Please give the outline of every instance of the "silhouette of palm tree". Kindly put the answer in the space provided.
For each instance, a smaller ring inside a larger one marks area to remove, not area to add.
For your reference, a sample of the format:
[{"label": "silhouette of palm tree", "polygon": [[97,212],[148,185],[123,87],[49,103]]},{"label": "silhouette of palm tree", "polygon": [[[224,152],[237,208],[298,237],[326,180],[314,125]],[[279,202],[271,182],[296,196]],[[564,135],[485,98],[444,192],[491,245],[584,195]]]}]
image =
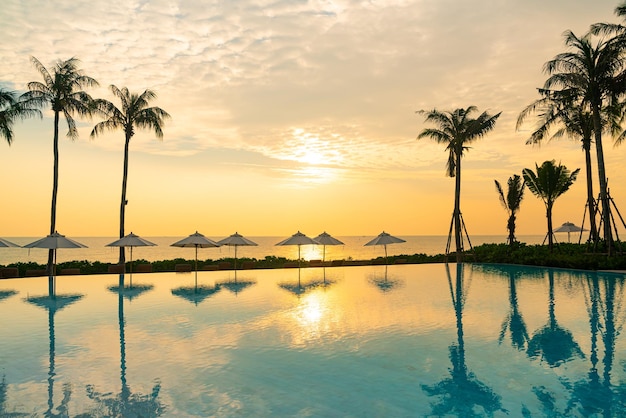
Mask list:
[{"label": "silhouette of palm tree", "polygon": [[532,336],[528,344],[527,355],[532,358],[540,357],[544,360],[552,367],[558,367],[563,363],[577,357],[585,357],[579,346],[574,340],[572,333],[559,325],[556,319],[555,312],[554,277],[554,270],[548,270],[549,288],[549,318],[547,324],[535,331]]},{"label": "silhouette of palm tree", "polygon": [[498,411],[507,412],[502,406],[500,396],[494,393],[493,389],[477,379],[475,375],[469,371],[466,364],[463,325],[463,310],[467,295],[463,275],[464,264],[457,262],[455,284],[453,284],[448,264],[445,265],[453,307],[455,312],[457,331],[457,341],[449,346],[450,358],[452,365],[450,376],[433,385],[422,385],[422,389],[426,392],[428,396],[438,397],[438,401],[431,404],[432,416],[445,416],[476,417],[491,416]]},{"label": "silhouette of palm tree", "polygon": [[120,348],[120,373],[121,389],[119,393],[106,393],[97,391],[94,385],[86,385],[87,396],[99,404],[88,416],[93,417],[156,417],[162,415],[165,410],[165,406],[158,399],[161,387],[161,383],[157,380],[150,394],[133,393],[130,387],[127,383],[126,372],[127,368],[126,361],[126,345],[125,328],[124,305],[125,294],[121,290],[118,294],[118,316]]}]

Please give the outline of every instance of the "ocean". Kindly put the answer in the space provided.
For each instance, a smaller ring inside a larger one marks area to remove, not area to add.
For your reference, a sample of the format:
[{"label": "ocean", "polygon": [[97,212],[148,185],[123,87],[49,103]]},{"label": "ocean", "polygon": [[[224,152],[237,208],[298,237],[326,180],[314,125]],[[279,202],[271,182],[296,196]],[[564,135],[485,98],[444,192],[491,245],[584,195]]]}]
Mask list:
[{"label": "ocean", "polygon": [[[345,245],[332,246],[304,245],[300,247],[301,257],[305,260],[324,259],[328,260],[343,259],[366,260],[385,255],[383,246],[363,246],[374,236],[335,236]],[[105,246],[118,238],[112,237],[68,237],[85,245],[89,248],[69,249],[58,249],[57,254],[57,262],[61,262],[77,260],[98,261],[105,263],[117,263],[119,248]],[[171,244],[183,238],[182,237],[141,237],[158,245],[150,247],[133,247],[133,260],[142,259],[149,261],[154,261],[178,258],[194,259],[195,253],[194,248],[184,248],[172,247]],[[237,247],[238,258],[250,258],[263,259],[267,256],[283,257],[294,260],[298,258],[298,246],[277,246],[275,244],[288,237],[270,236],[245,236],[255,242],[257,246]],[[407,242],[387,246],[387,255],[409,255],[423,253],[429,255],[445,253],[447,236],[408,236],[396,235]],[[47,263],[47,249],[0,248],[0,266],[18,262],[34,262],[42,264]],[[202,248],[198,250],[198,260],[210,259],[214,260],[227,257],[234,257],[236,248],[226,246],[217,248]],[[473,246],[485,243],[506,243],[506,235],[477,235],[469,237]],[[518,236],[518,241],[530,244],[541,244],[545,236],[541,235]],[[4,237],[17,245],[25,245],[41,237]],[[225,237],[207,237],[217,241]],[[129,259],[129,249],[127,248],[127,259]],[[470,246],[466,243],[466,249]]]}]

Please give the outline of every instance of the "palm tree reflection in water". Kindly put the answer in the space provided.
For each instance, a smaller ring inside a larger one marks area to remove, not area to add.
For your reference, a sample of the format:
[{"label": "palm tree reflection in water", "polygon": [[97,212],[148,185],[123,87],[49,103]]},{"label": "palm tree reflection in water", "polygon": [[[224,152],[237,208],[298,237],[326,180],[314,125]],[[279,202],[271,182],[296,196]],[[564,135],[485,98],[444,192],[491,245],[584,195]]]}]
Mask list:
[{"label": "palm tree reflection in water", "polygon": [[430,396],[437,397],[439,401],[431,404],[432,416],[445,416],[452,415],[462,417],[474,417],[491,416],[498,411],[507,412],[502,406],[500,396],[493,392],[491,388],[478,380],[472,372],[468,371],[465,360],[465,351],[463,331],[463,310],[467,294],[463,277],[464,264],[456,263],[456,277],[454,285],[450,272],[449,266],[446,262],[446,271],[448,279],[453,307],[455,311],[457,330],[457,341],[449,346],[450,358],[452,363],[451,376],[444,379],[433,385],[422,385],[422,389]]},{"label": "palm tree reflection in water", "polygon": [[[165,406],[159,401],[158,397],[160,392],[161,382],[157,379],[151,393],[147,395],[139,393],[133,393],[127,383],[126,374],[126,357],[124,303],[125,293],[124,288],[118,288],[118,314],[120,345],[120,369],[121,391],[117,394],[97,392],[94,385],[87,385],[86,389],[88,398],[95,400],[99,404],[96,410],[90,412],[89,417],[156,417],[162,415],[165,410]],[[151,289],[146,287],[138,293],[135,286],[133,296],[136,297],[141,293]]]},{"label": "palm tree reflection in water", "polygon": [[529,357],[534,358],[540,357],[548,363],[550,367],[556,367],[576,357],[584,358],[584,355],[578,344],[575,342],[572,333],[558,324],[555,314],[554,279],[554,270],[548,270],[549,288],[549,318],[548,323],[536,331],[533,335],[528,344],[527,353]]},{"label": "palm tree reflection in water", "polygon": [[[578,413],[587,416],[594,414],[604,417],[626,416],[626,384],[622,383],[618,386],[613,386],[611,382],[616,340],[623,326],[626,316],[622,306],[624,291],[624,279],[613,276],[607,277],[601,280],[596,273],[587,274],[585,279],[586,289],[585,295],[591,335],[590,354],[591,367],[586,379],[581,379],[572,385],[571,396],[566,411],[567,415]],[[603,372],[601,378],[598,368],[598,336],[601,337],[604,348],[604,356],[602,362]]]},{"label": "palm tree reflection in water", "polygon": [[56,375],[55,368],[56,341],[55,330],[55,317],[56,312],[81,299],[84,296],[79,294],[56,295],[53,291],[46,296],[32,297],[25,298],[25,301],[45,309],[48,311],[49,347],[48,393],[48,407],[44,415],[46,417],[61,417],[68,416],[68,405],[71,398],[71,383],[63,383],[63,398],[59,406],[56,410],[58,412],[53,412],[54,408],[54,380]]},{"label": "palm tree reflection in water", "polygon": [[522,270],[517,268],[515,269],[506,269],[509,277],[509,294],[510,310],[502,325],[498,343],[502,343],[508,328],[512,346],[519,351],[525,351],[530,338],[528,332],[527,327],[523,318],[522,314],[519,309],[518,300],[516,281],[523,276]]}]

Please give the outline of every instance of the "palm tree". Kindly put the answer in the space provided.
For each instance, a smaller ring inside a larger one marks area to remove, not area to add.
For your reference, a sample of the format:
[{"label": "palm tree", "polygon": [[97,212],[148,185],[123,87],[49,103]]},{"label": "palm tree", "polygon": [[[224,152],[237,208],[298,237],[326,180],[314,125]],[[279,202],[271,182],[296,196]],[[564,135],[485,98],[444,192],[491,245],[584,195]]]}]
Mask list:
[{"label": "palm tree", "polygon": [[34,116],[41,116],[41,111],[30,106],[31,104],[26,101],[20,100],[16,92],[0,88],[0,137],[3,137],[10,146],[13,140],[13,124],[17,118],[22,119]]},{"label": "palm tree", "polygon": [[536,172],[526,167],[523,171],[523,176],[526,184],[531,192],[543,201],[546,207],[546,211],[548,232],[548,240],[550,251],[553,247],[552,210],[556,199],[568,190],[575,181],[580,169],[571,172],[564,166],[559,163],[557,166],[554,160],[546,161],[540,166],[536,165]]},{"label": "palm tree", "polygon": [[[75,58],[56,62],[51,72],[35,57],[31,57],[31,61],[43,78],[43,82],[34,81],[28,83],[28,91],[22,95],[22,99],[38,107],[43,107],[49,104],[54,114],[53,155],[54,155],[50,234],[56,232],[56,209],[58,186],[59,157],[58,152],[59,126],[60,114],[64,115],[68,128],[67,136],[74,141],[78,136],[78,131],[73,115],[90,116],[92,111],[91,104],[93,98],[82,89],[86,87],[98,86],[98,81],[86,75],[78,68],[79,60]],[[49,275],[52,274],[53,257],[54,249],[49,251],[47,270]]]},{"label": "palm tree", "polygon": [[[519,115],[516,127],[517,130],[522,126],[526,118],[532,113],[537,113],[539,121],[537,129],[532,132],[526,144],[539,146],[544,139],[550,140],[565,137],[580,140],[585,156],[585,161],[587,193],[587,206],[590,217],[590,240],[595,243],[600,239],[596,222],[596,203],[593,188],[593,182],[591,148],[594,132],[593,118],[585,103],[576,102],[576,98],[571,91],[554,91],[538,89],[542,97],[529,105]],[[603,109],[602,118],[603,130],[615,135],[620,131],[619,120],[621,111],[620,106],[610,106]]]},{"label": "palm tree", "polygon": [[[456,262],[462,261],[463,248],[461,231],[462,223],[460,204],[461,180],[461,161],[464,151],[469,149],[468,144],[484,136],[493,129],[500,113],[493,115],[484,112],[476,118],[470,117],[478,109],[474,106],[470,106],[465,109],[460,108],[453,111],[439,111],[435,109],[430,111],[419,110],[418,113],[427,115],[424,121],[435,124],[437,128],[426,128],[418,135],[418,139],[428,137],[442,144],[446,144],[446,149],[449,153],[447,165],[447,175],[455,178],[455,200],[452,221],[454,228],[456,251]],[[451,240],[449,235],[448,242]]]},{"label": "palm tree", "polygon": [[559,54],[544,65],[544,71],[551,76],[544,83],[544,90],[557,90],[572,97],[589,109],[593,123],[593,130],[596,150],[600,191],[600,202],[602,210],[603,235],[607,245],[608,254],[612,254],[612,222],[607,184],[607,177],[605,168],[602,138],[603,125],[601,116],[603,109],[616,103],[619,96],[624,93],[624,85],[623,80],[626,74],[624,70],[624,63],[626,58],[623,47],[617,37],[592,43],[591,33],[578,38],[572,31],[565,31],[565,43],[570,51]]},{"label": "palm tree", "polygon": [[496,179],[494,181],[502,204],[509,216],[507,223],[507,229],[509,233],[508,241],[510,246],[513,246],[516,240],[515,238],[516,220],[516,215],[520,208],[524,193],[525,184],[519,175],[516,174],[509,178],[507,182],[508,189],[506,195],[504,193],[500,184]]},{"label": "palm tree", "polygon": [[[130,93],[126,87],[120,89],[111,84],[110,91],[121,101],[121,110],[108,100],[100,99],[95,101],[95,108],[105,116],[105,120],[96,124],[91,133],[92,138],[108,130],[123,129],[125,137],[122,189],[120,209],[120,226],[119,235],[121,239],[124,235],[125,217],[125,208],[127,204],[126,194],[128,171],[129,143],[135,132],[135,128],[152,129],[159,140],[163,138],[163,130],[164,120],[171,116],[160,107],[148,107],[150,101],[156,98],[156,93],[151,90],[145,90],[142,94]],[[124,247],[120,247],[119,264],[123,265],[125,261]]]}]

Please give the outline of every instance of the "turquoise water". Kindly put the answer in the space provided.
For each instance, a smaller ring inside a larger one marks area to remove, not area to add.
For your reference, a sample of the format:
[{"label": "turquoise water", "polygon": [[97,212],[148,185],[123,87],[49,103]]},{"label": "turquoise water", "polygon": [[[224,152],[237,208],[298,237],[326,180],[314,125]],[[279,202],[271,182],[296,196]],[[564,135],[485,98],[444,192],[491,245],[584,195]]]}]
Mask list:
[{"label": "turquoise water", "polygon": [[134,274],[133,289],[119,291],[117,275],[57,277],[55,300],[49,298],[47,278],[0,280],[0,416],[347,417],[492,416],[590,416],[617,417],[626,415],[626,344],[621,333],[625,321],[624,276],[615,274],[490,265],[435,264],[241,271],[235,280],[234,271],[199,272],[197,286],[193,273]]}]

